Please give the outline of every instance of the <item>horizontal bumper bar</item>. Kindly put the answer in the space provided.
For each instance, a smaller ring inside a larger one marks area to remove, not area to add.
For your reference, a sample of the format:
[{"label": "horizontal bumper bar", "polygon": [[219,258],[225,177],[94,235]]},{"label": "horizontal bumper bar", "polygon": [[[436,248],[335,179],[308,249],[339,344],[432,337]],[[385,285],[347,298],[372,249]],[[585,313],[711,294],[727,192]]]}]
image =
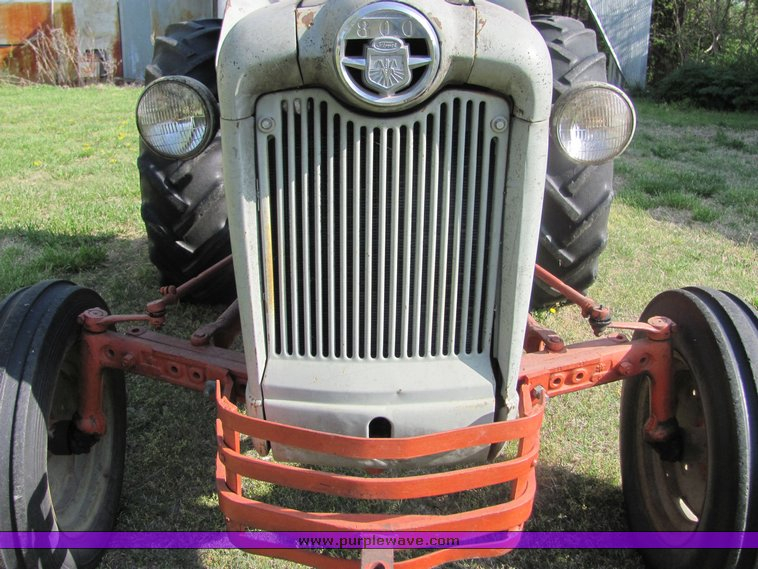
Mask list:
[{"label": "horizontal bumper bar", "polygon": [[[544,413],[545,397],[530,393],[527,385],[522,386],[522,407],[519,419],[413,437],[390,439],[372,439],[332,434],[272,422],[244,415],[230,399],[231,382],[217,382],[217,487],[220,505],[230,530],[258,529],[272,531],[519,531],[531,514],[536,488],[535,467],[539,449],[539,434]],[[442,472],[401,477],[351,476],[275,463],[240,452],[241,434],[254,438],[348,458],[411,459],[469,447],[518,441],[518,450],[515,457],[503,461]],[[395,500],[425,498],[510,483],[510,498],[497,505],[446,515],[355,514],[326,512],[304,512],[261,502],[244,494],[242,478],[268,482],[293,489],[362,500]],[[501,549],[456,550],[443,549],[397,563],[398,567],[431,567],[460,558],[496,556],[508,552]],[[360,567],[359,561],[324,556],[308,550],[273,549],[254,553],[288,559],[318,567]]]}]

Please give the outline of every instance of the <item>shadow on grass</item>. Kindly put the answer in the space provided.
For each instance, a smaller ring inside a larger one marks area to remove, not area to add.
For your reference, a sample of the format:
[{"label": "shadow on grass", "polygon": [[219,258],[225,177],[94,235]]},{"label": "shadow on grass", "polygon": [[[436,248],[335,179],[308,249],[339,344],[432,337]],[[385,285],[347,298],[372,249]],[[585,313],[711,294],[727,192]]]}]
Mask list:
[{"label": "shadow on grass", "polygon": [[[624,516],[623,498],[620,488],[595,479],[579,475],[565,469],[548,465],[538,467],[538,487],[534,511],[526,527],[526,531],[541,532],[572,531],[628,531]],[[285,507],[307,511],[336,512],[358,512],[436,515],[450,515],[465,510],[490,506],[506,499],[507,489],[501,486],[460,493],[453,496],[396,502],[364,501],[330,497],[315,493],[292,491],[285,488],[265,484],[256,497],[262,501]],[[547,567],[573,568],[602,567],[624,569],[641,569],[643,565],[640,555],[635,550],[579,550],[526,549],[514,551],[500,558],[457,561],[445,566],[461,568],[494,568],[543,569]],[[347,558],[356,558],[357,551],[345,552]],[[396,560],[407,558],[401,553],[397,553]]]},{"label": "shadow on grass", "polygon": [[[216,503],[215,476],[214,404],[200,394],[136,376],[127,376],[128,401],[127,454],[125,477],[116,529],[122,531],[224,531],[226,526]],[[2,234],[3,244],[38,251],[53,239],[59,249],[73,251],[91,244],[106,251],[103,262],[73,270],[54,265],[40,267],[39,274],[27,274],[28,283],[45,278],[62,277],[96,289],[116,312],[140,311],[146,302],[155,298],[157,275],[147,260],[145,240],[72,237],[43,232],[10,231]],[[621,494],[617,487],[546,464],[539,466],[536,510],[526,529],[533,531],[624,530]],[[236,552],[202,552],[195,550],[117,550],[106,553],[101,566],[112,568],[286,567],[290,565]],[[498,559],[457,562],[456,567],[510,567],[542,569],[546,566],[639,568],[641,564],[635,552],[523,550]],[[410,508],[403,513],[451,513],[495,503],[504,499],[505,491],[500,488],[468,493],[444,503],[433,498]],[[212,308],[183,305],[172,307],[164,333],[185,339],[202,323],[213,321],[220,311],[218,307]],[[307,493],[272,487],[267,489],[265,499],[305,510],[320,508],[325,511],[341,511],[345,501],[337,498],[319,499],[317,505]],[[9,275],[27,256],[14,260],[2,257],[0,267]]]},{"label": "shadow on grass", "polygon": [[[215,495],[215,443],[213,431],[215,405],[200,394],[131,375],[128,379],[128,421],[126,474],[117,529],[123,531],[225,531],[225,526]],[[566,468],[542,462],[538,467],[538,484],[535,508],[526,529],[530,531],[626,531],[621,488],[596,478],[577,474]],[[524,569],[604,567],[622,569],[640,569],[643,565],[637,552],[630,550],[539,550],[516,550],[501,558],[455,562],[448,566],[460,568],[509,568]],[[289,567],[287,563],[233,551],[202,552],[193,550],[118,550],[105,555],[103,566],[115,569],[138,567],[248,567],[252,568]],[[392,504],[388,511],[407,514],[448,514],[502,502],[508,494],[504,487],[462,493],[447,499],[431,499]],[[266,502],[307,511],[366,511],[365,506],[351,501],[265,484],[255,484],[256,497]]]},{"label": "shadow on grass", "polygon": [[108,256],[108,243],[114,239],[112,235],[91,236],[87,235],[68,235],[31,229],[0,230],[0,298],[20,287],[27,286],[55,275],[76,273],[93,269],[105,263]]},{"label": "shadow on grass", "polygon": [[[127,380],[128,402],[127,459],[124,485],[116,529],[122,531],[222,531],[226,528],[215,495],[215,471],[214,404],[199,394],[141,377],[129,376]],[[27,274],[32,281],[56,277],[67,278],[98,290],[116,312],[140,311],[146,302],[156,297],[157,275],[147,260],[145,239],[111,239],[107,237],[65,236],[44,232],[13,231],[0,233],[1,254],[6,255],[6,247],[31,247],[33,254],[52,240],[59,249],[73,251],[91,245],[106,250],[104,261],[80,267],[42,266],[37,274]],[[531,531],[614,531],[626,529],[623,519],[623,506],[619,487],[545,464],[539,467],[537,499],[533,516],[527,527]],[[110,568],[241,567],[273,567],[271,560],[232,552],[205,553],[194,550],[120,550],[108,552],[101,566]],[[635,551],[549,550],[521,550],[499,559],[454,563],[458,567],[513,567],[525,569],[551,567],[611,567],[640,569],[642,563]],[[220,310],[185,305],[172,308],[164,333],[186,339],[200,324],[214,320]],[[504,499],[503,489],[476,492],[457,504],[455,499],[444,505],[433,499],[416,508],[416,513],[452,513],[472,507],[469,500],[479,502],[481,507]],[[295,508],[310,510],[315,506],[308,494],[274,487],[267,491],[266,500],[285,503]],[[20,255],[14,258],[0,257],[0,270],[12,273],[28,256]],[[317,506],[325,511],[343,510],[344,499],[320,499]],[[0,281],[5,288],[12,288],[6,281]]]},{"label": "shadow on grass", "polygon": [[[543,464],[538,467],[538,488],[532,517],[525,527],[526,531],[543,532],[578,531],[599,532],[629,531],[625,516],[625,510],[621,488],[597,479],[577,474],[567,469]],[[506,566],[520,569],[558,567],[562,569],[598,567],[618,569],[643,569],[644,563],[636,550],[594,550],[590,549],[570,550],[541,549],[537,550],[517,550],[500,560],[504,563],[481,562],[481,567],[499,567]]]}]

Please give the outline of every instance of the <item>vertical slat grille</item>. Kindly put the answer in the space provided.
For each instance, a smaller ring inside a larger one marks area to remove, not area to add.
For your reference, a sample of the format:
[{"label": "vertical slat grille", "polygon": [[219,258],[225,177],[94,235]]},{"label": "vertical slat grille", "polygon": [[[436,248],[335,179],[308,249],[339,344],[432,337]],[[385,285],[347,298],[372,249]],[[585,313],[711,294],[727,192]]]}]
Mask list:
[{"label": "vertical slat grille", "polygon": [[490,352],[504,200],[507,130],[493,131],[496,118],[507,125],[508,103],[494,96],[458,91],[441,94],[420,113],[394,118],[372,118],[352,113],[320,89],[267,95],[257,107],[258,124],[271,124],[261,119],[273,119],[273,128],[258,131],[258,170],[266,280],[266,309],[269,349],[283,357],[358,359],[381,359],[443,357]]}]

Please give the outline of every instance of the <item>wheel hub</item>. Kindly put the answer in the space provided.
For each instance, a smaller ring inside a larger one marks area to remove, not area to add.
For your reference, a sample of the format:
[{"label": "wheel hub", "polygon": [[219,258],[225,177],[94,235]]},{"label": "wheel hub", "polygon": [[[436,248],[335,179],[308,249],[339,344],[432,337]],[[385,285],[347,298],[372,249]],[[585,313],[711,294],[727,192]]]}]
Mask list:
[{"label": "wheel hub", "polygon": [[54,423],[48,428],[48,450],[51,454],[60,456],[84,454],[89,453],[91,449],[101,438],[97,435],[83,432],[77,428],[78,414],[74,414],[70,420],[61,420]]}]

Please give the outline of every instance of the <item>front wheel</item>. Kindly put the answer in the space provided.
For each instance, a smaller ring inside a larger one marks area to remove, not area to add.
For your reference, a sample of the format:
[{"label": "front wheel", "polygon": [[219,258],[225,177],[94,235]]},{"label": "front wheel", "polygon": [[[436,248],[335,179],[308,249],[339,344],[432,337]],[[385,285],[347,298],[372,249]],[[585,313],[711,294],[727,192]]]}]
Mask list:
[{"label": "front wheel", "polygon": [[[645,377],[625,380],[622,392],[620,444],[623,489],[629,523],[633,531],[658,532],[692,532],[696,531],[741,532],[758,530],[758,504],[754,498],[758,481],[758,395],[755,388],[758,375],[758,317],[753,309],[732,295],[708,289],[691,287],[662,293],[651,302],[641,317],[643,321],[653,316],[666,316],[678,324],[672,338],[675,415],[680,431],[678,460],[665,460],[644,439],[643,427],[649,415],[649,386]],[[753,569],[756,561],[756,550],[740,549],[738,539],[732,549],[687,549],[688,533],[663,538],[662,548],[641,550],[649,566],[661,569],[694,568]]]},{"label": "front wheel", "polygon": [[[96,292],[62,281],[46,281],[15,293],[0,305],[0,454],[3,458],[0,476],[0,531],[111,531],[117,513],[125,461],[126,399],[123,373],[111,369],[103,372],[103,410],[107,419],[107,432],[93,445],[85,444],[74,427],[75,414],[78,408],[81,362],[79,354],[80,334],[77,315],[90,308],[108,308]],[[101,549],[1,550],[6,569],[32,567],[83,568],[96,566],[102,554]]]}]

